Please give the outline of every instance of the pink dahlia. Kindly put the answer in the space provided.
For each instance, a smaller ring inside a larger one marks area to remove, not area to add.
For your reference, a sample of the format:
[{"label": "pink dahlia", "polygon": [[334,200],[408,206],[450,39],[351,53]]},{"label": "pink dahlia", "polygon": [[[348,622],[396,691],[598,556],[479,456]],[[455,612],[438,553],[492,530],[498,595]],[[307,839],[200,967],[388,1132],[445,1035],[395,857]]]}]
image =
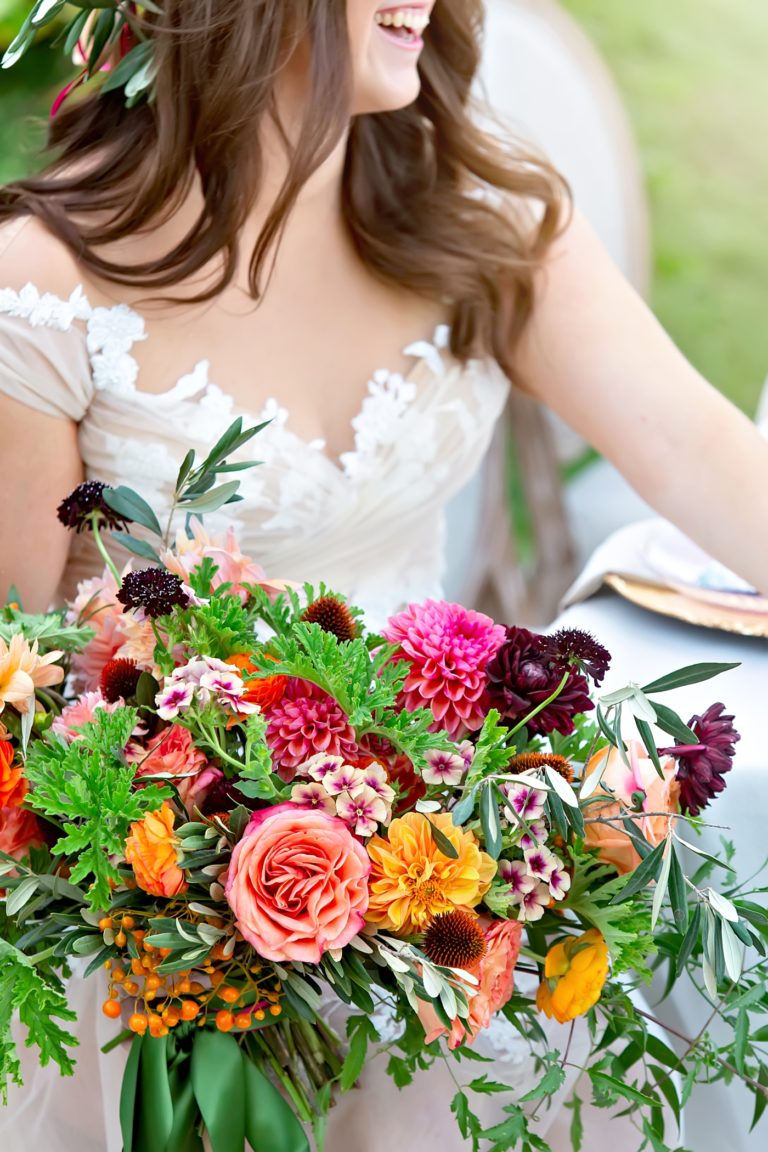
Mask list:
[{"label": "pink dahlia", "polygon": [[266,711],[268,726],[266,738],[276,768],[284,778],[292,779],[296,768],[317,753],[341,757],[346,761],[354,760],[357,754],[354,732],[338,703],[329,695],[313,684],[293,678],[289,683],[282,698]]},{"label": "pink dahlia", "polygon": [[401,705],[409,710],[425,707],[431,709],[436,721],[435,727],[443,727],[454,740],[480,728],[485,716],[484,698],[487,685],[486,666],[505,640],[505,630],[485,615],[456,604],[428,600],[421,604],[412,604],[405,611],[390,619],[384,631],[387,641],[399,645],[393,659],[408,661],[410,669],[401,698]]}]

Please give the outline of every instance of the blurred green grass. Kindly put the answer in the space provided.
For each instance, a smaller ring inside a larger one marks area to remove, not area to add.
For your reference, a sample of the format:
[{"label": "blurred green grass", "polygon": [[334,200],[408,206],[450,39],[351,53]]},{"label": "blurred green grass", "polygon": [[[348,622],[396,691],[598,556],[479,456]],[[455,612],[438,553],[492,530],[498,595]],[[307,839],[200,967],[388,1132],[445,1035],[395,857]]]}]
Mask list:
[{"label": "blurred green grass", "polygon": [[651,200],[654,249],[653,306],[664,325],[698,369],[752,415],[768,368],[768,93],[768,3],[764,0],[561,0],[597,44],[619,84],[640,145]]},{"label": "blurred green grass", "polygon": [[[768,325],[765,318],[768,275],[768,74],[764,62],[768,39],[768,0],[561,0],[600,48],[621,89],[639,142],[651,200],[654,247],[653,304],[657,314],[693,364],[751,414],[768,370]],[[0,183],[33,169],[44,138],[44,122],[55,92],[72,73],[58,54],[41,46],[9,72],[0,72]]]}]

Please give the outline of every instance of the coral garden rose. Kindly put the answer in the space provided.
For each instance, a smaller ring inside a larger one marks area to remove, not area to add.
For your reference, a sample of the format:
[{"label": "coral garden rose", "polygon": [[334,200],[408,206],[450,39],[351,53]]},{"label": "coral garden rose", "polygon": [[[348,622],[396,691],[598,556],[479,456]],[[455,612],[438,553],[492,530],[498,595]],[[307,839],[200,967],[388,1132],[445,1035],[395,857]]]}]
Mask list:
[{"label": "coral garden rose", "polygon": [[16,806],[0,808],[0,850],[17,860],[24,859],[31,847],[42,847],[44,843],[43,834],[37,819],[33,813],[24,808]]},{"label": "coral garden rose", "polygon": [[121,705],[116,703],[110,704],[104,697],[101,691],[89,691],[84,693],[62,710],[61,714],[54,719],[51,728],[52,732],[70,743],[82,737],[81,729],[87,724],[93,722],[97,711],[101,709],[112,712]]},{"label": "coral garden rose", "polygon": [[351,833],[343,821],[320,810],[303,808],[287,803],[256,813],[233,852],[226,884],[226,898],[235,915],[238,929],[264,959],[280,962],[291,961],[318,963],[325,951],[343,948],[361,930],[368,905],[368,879],[371,867],[365,848]]},{"label": "coral garden rose", "polygon": [[[659,845],[668,833],[669,816],[679,812],[680,788],[674,760],[669,756],[661,760],[664,777],[660,777],[644,746],[639,741],[630,741],[628,747],[629,768],[624,762],[617,749],[611,749],[597,796],[603,800],[613,796],[613,802],[589,805],[585,839],[587,847],[597,851],[602,861],[614,865],[621,874],[632,872],[640,863],[640,857],[631,840],[619,821],[615,824],[595,823],[594,818],[613,819],[629,812],[639,831],[652,846]],[[604,761],[605,753],[600,751],[587,765],[586,776],[599,768]],[[642,810],[636,813],[632,812],[636,801],[641,802]]]},{"label": "coral garden rose", "polygon": [[174,830],[175,813],[168,803],[163,803],[159,809],[131,825],[130,834],[125,845],[125,859],[132,866],[137,884],[144,891],[155,896],[167,898],[178,895],[188,888],[183,872],[179,865],[179,842]]},{"label": "coral garden rose", "polygon": [[441,1022],[431,1004],[419,1002],[419,1017],[425,1031],[425,1042],[429,1044],[444,1035],[448,1035],[448,1047],[453,1050],[465,1041],[471,1044],[480,1032],[489,1027],[493,1017],[512,997],[514,990],[514,973],[520,951],[522,927],[518,921],[495,921],[485,930],[486,949],[480,960],[466,970],[480,981],[473,995],[472,986],[468,987],[469,1003],[469,1015],[466,1020],[454,1019],[450,1032]]},{"label": "coral garden rose", "polygon": [[[371,876],[371,897],[367,920],[403,935],[423,931],[436,915],[458,908],[472,908],[480,902],[496,872],[496,865],[492,858],[481,850],[473,833],[453,824],[451,813],[436,813],[428,818],[421,813],[411,812],[393,821],[388,830],[388,838],[373,836],[367,846],[373,865]],[[451,842],[458,855],[452,859],[443,854],[433,838],[431,823]]]},{"label": "coral garden rose", "polygon": [[27,784],[22,765],[14,761],[15,751],[11,742],[3,739],[0,743],[0,809],[15,807],[21,804],[27,792]]},{"label": "coral garden rose", "polygon": [[538,990],[536,1003],[540,1011],[562,1024],[586,1013],[599,999],[609,972],[609,956],[607,944],[600,932],[595,929],[591,929],[577,937],[571,937],[551,947],[545,960],[545,977]]},{"label": "coral garden rose", "polygon": [[136,764],[136,779],[158,775],[166,775],[171,777],[187,813],[191,815],[196,807],[201,808],[211,790],[223,777],[221,770],[209,764],[203,752],[195,746],[191,733],[180,725],[171,725],[148,743],[146,748],[136,745],[129,746],[128,757]]}]

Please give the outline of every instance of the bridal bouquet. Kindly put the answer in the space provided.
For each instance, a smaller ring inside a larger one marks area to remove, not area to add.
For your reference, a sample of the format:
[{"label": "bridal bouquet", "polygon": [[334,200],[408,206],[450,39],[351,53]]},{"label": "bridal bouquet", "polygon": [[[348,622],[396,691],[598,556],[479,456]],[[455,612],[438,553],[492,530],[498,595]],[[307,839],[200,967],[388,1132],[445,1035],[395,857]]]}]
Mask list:
[{"label": "bridal bouquet", "polygon": [[[338,590],[272,581],[233,539],[211,537],[199,518],[238,497],[229,457],[253,436],[237,422],[201,465],[190,452],[179,474],[173,510],[186,515],[186,528],[171,542],[148,505],[134,492],[87,482],[61,503],[59,516],[72,530],[92,532],[108,566],[82,585],[68,611],[33,617],[11,602],[0,615],[0,930],[0,1083],[20,1080],[10,1021],[16,1011],[42,1061],[73,1071],[66,981],[90,978],[127,1056],[120,1111],[125,1152],[201,1150],[205,1133],[214,1152],[297,1152],[323,1140],[324,1120],[336,1096],[357,1084],[368,1055],[383,1044],[378,1021],[387,1016],[388,1070],[400,1087],[446,1053],[458,1062],[452,1110],[472,1149],[546,1149],[531,1117],[567,1080],[572,1022],[584,1015],[594,1044],[573,1103],[573,1148],[581,1148],[580,1097],[590,1089],[597,1106],[635,1112],[643,1146],[665,1150],[664,1105],[677,1116],[695,1080],[739,1076],[755,1090],[757,1120],[766,1104],[765,1030],[751,1030],[749,1016],[765,1003],[767,914],[732,869],[730,845],[717,860],[696,845],[701,812],[723,789],[738,735],[720,703],[685,723],[663,700],[674,687],[708,680],[725,666],[699,665],[599,698],[610,656],[598,642],[577,631],[540,636],[444,601],[410,604],[374,636]],[[502,1121],[485,1130],[472,1109],[472,1096],[511,1091],[467,1062],[485,1059],[472,1046],[498,1012],[527,1039],[541,1075],[536,1090],[505,1105]],[[726,1040],[659,1034],[631,992],[656,969],[695,982],[726,1027]],[[119,572],[103,540],[109,530],[137,557]],[[347,1006],[342,1036],[327,1023],[330,1002]],[[546,1016],[560,1025],[556,1049],[540,1024]],[[708,882],[719,868],[723,889]]]}]

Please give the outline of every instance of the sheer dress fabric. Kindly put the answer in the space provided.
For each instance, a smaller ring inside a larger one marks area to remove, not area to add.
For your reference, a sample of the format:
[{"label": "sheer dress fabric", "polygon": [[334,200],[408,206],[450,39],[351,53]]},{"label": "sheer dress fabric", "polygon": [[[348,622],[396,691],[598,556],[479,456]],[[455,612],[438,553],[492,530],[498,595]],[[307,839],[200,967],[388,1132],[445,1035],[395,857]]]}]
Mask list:
[{"label": "sheer dress fabric", "polygon": [[[0,288],[0,392],[41,413],[76,422],[86,478],[135,487],[152,503],[163,523],[179,465],[190,446],[202,456],[237,415],[269,425],[242,453],[262,463],[241,475],[243,502],[205,520],[211,531],[233,525],[244,553],[261,562],[270,577],[326,583],[345,592],[364,609],[373,628],[407,602],[441,594],[444,510],[449,501],[479,467],[507,395],[507,380],[495,365],[477,361],[463,366],[451,357],[447,327],[407,348],[413,369],[405,375],[382,369],[373,373],[352,426],[353,449],[333,461],[321,441],[307,442],[296,434],[278,396],[260,396],[252,412],[241,411],[222,385],[209,378],[208,362],[178,366],[183,373],[173,387],[159,395],[143,392],[133,348],[148,337],[144,318],[128,306],[93,307],[81,286],[61,297],[29,284],[19,288]],[[125,1048],[103,1055],[98,1050],[113,1037],[115,1025],[99,1013],[104,994],[95,976],[86,983],[74,979],[69,992],[79,1015],[76,1076],[62,1080],[54,1068],[37,1069],[35,1054],[24,1051],[24,1090],[12,1089],[9,1109],[0,1109],[0,1146],[4,1152],[26,1152],[33,1144],[52,1152],[120,1152],[118,1105]],[[448,1108],[457,1086],[443,1062],[400,1094],[386,1074],[386,1054],[368,1066],[361,1083],[331,1114],[327,1152],[391,1152],[392,1142],[424,1152],[459,1152],[466,1148]],[[495,1062],[458,1068],[464,1082],[482,1073],[509,1083],[518,1095],[531,1089],[538,1077],[529,1049],[510,1024],[500,1018],[476,1046]],[[102,565],[89,536],[75,537],[58,597],[71,596],[78,580],[96,574]],[[557,1147],[570,1147],[559,1099],[541,1118],[540,1131],[550,1130]],[[476,1097],[477,1108],[488,1125],[502,1119],[505,1097]],[[575,1065],[585,1050],[586,1036],[578,1031],[570,1053]],[[568,1029],[552,1026],[552,1045],[564,1048]],[[395,1026],[384,1005],[379,1023],[387,1039]],[[339,1006],[329,1003],[328,1017],[343,1026]],[[596,1132],[592,1152],[601,1146]]]}]

